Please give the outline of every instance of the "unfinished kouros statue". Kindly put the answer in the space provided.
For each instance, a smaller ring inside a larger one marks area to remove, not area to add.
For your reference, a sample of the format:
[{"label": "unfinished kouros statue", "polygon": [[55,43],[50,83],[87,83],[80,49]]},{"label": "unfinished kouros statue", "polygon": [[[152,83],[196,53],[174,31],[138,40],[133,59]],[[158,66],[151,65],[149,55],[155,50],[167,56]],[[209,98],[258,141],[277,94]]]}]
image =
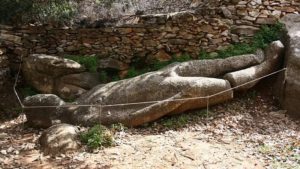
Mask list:
[{"label": "unfinished kouros statue", "polygon": [[[98,123],[105,124],[122,123],[128,126],[136,126],[159,119],[164,116],[182,113],[188,110],[203,108],[207,106],[207,100],[211,106],[223,102],[233,99],[233,91],[231,88],[242,82],[246,82],[258,77],[263,76],[271,71],[278,69],[280,54],[283,50],[283,46],[281,42],[277,41],[272,43],[268,49],[264,52],[259,49],[256,54],[252,54],[230,57],[225,59],[203,60],[195,60],[182,63],[172,64],[160,70],[154,72],[150,72],[133,78],[99,85],[85,93],[72,104],[69,106],[61,100],[55,95],[48,95],[48,98],[43,95],[37,95],[26,98],[24,103],[29,106],[40,105],[47,102],[46,100],[50,97],[56,101],[58,108],[45,111],[41,111],[48,108],[31,109],[31,108],[26,109],[26,113],[28,120],[32,124],[42,124],[40,116],[43,112],[47,112],[48,120],[48,127],[54,123],[60,122],[90,126]],[[221,92],[226,91],[208,99],[204,97]],[[248,78],[239,75],[244,73]],[[242,71],[249,69],[250,66],[251,71]],[[80,106],[82,105],[95,105],[93,106]]]}]

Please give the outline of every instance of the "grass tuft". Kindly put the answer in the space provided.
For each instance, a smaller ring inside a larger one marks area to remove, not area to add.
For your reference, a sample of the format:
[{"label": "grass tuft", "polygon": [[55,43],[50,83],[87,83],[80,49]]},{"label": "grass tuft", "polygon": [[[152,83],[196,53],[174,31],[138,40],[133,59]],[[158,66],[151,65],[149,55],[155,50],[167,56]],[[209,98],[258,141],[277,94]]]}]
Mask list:
[{"label": "grass tuft", "polygon": [[[279,23],[269,26],[265,25],[261,27],[261,28],[254,36],[250,42],[251,43],[236,43],[231,45],[227,48],[223,50],[217,51],[218,55],[218,58],[225,58],[239,55],[255,53],[257,49],[261,48],[262,49],[266,48],[270,43],[274,41],[279,40],[282,38],[284,30],[283,24]],[[202,50],[199,54],[199,59],[212,59],[208,52],[203,51]]]},{"label": "grass tuft", "polygon": [[108,147],[113,145],[113,137],[109,131],[108,129],[103,126],[99,125],[95,125],[95,126],[91,128],[86,132],[80,134],[80,138],[82,142],[83,143],[87,145],[89,149],[95,149],[103,147]]}]

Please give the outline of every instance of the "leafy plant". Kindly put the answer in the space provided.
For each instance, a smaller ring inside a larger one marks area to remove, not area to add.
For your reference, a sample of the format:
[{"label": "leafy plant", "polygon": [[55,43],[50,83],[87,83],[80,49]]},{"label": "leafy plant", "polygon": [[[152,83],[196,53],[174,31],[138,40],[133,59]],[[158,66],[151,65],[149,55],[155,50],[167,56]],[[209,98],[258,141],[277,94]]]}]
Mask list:
[{"label": "leafy plant", "polygon": [[36,22],[43,23],[56,22],[60,23],[65,21],[69,21],[69,20],[76,12],[75,3],[70,0],[45,0],[41,1],[35,0],[1,0],[0,13],[0,23],[19,23]]},{"label": "leafy plant", "polygon": [[259,148],[259,152],[263,154],[267,154],[271,153],[273,148],[271,148],[273,147],[265,144],[261,145]]},{"label": "leafy plant", "polygon": [[145,71],[148,69],[141,69],[139,70],[134,67],[131,67],[128,71],[126,78],[130,78],[135,77],[137,76],[145,73],[149,71]]},{"label": "leafy plant", "polygon": [[[250,43],[236,43],[231,45],[227,48],[223,50],[217,51],[218,55],[218,58],[225,58],[233,56],[247,54],[254,53],[257,49],[261,48],[263,49],[266,47],[273,41],[280,40],[283,35],[283,30],[284,32],[283,25],[279,22],[275,24],[270,26],[262,26],[260,30],[255,34]],[[210,54],[204,51],[199,52],[199,59],[211,59]]]},{"label": "leafy plant", "polygon": [[116,123],[118,124],[112,124],[110,127],[113,132],[118,131],[122,131],[127,129],[128,128],[121,123]]},{"label": "leafy plant", "polygon": [[207,117],[207,113],[206,110],[200,110],[202,111],[197,111],[183,114],[167,117],[165,117],[158,121],[158,124],[160,124],[165,127],[171,129],[178,129],[184,127],[192,122],[196,122],[199,118],[203,118]]},{"label": "leafy plant", "polygon": [[100,71],[99,74],[100,77],[99,78],[101,82],[105,82],[104,83],[108,81],[108,77],[107,72],[103,71]]},{"label": "leafy plant", "polygon": [[112,81],[119,81],[121,79],[117,76],[113,76],[112,79]]},{"label": "leafy plant", "polygon": [[239,44],[234,44],[230,46],[225,50],[222,50],[218,51],[219,57],[220,58],[225,58],[233,56],[241,55],[245,54],[254,53],[257,49],[257,48],[250,45],[251,44],[243,43],[237,43]]},{"label": "leafy plant", "polygon": [[161,69],[171,63],[170,61],[165,61],[163,62],[158,61],[154,62],[153,64],[151,64],[149,69],[152,71],[155,71]]},{"label": "leafy plant", "polygon": [[210,59],[210,57],[209,53],[203,50],[201,50],[199,54],[199,57],[198,58],[202,60],[206,59]]},{"label": "leafy plant", "polygon": [[260,30],[257,32],[253,38],[252,43],[251,43],[253,47],[258,48],[263,48],[267,47],[267,45],[273,41],[279,40],[282,38],[284,30],[283,24],[278,22],[277,23],[271,26],[265,26],[267,25],[262,26]]},{"label": "leafy plant", "polygon": [[172,58],[171,62],[183,62],[191,60],[191,58],[188,54],[184,54],[178,57],[173,56],[173,60]]},{"label": "leafy plant", "polygon": [[87,68],[89,72],[97,72],[98,61],[98,57],[96,56],[86,56],[72,55],[68,55],[64,57],[67,59],[69,59],[79,63],[80,64],[85,66],[85,68]]},{"label": "leafy plant", "polygon": [[103,126],[99,125],[95,125],[95,126],[91,128],[86,132],[80,134],[80,138],[83,143],[87,145],[90,149],[96,149],[101,147],[105,147],[112,146],[113,144],[113,138],[109,131]]},{"label": "leafy plant", "polygon": [[165,127],[170,128],[180,128],[185,126],[190,120],[188,115],[182,115],[177,117],[175,116],[167,118],[160,123]]}]

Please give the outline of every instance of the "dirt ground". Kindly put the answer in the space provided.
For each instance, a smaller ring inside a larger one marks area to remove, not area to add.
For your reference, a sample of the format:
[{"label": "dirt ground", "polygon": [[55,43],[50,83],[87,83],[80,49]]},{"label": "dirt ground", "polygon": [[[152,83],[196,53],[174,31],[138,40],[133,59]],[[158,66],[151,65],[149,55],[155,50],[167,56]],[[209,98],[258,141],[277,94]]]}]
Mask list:
[{"label": "dirt ground", "polygon": [[145,169],[218,169],[230,169],[235,168],[239,169],[280,168],[285,168],[300,169],[300,122],[287,116],[285,111],[279,109],[275,100],[270,96],[266,96],[259,92],[252,91],[247,94],[239,96],[232,101],[218,106],[211,107],[208,116],[201,114],[201,110],[192,112],[184,115],[172,117],[168,117],[153,123],[137,128],[123,129],[115,132],[115,146],[109,148],[105,148],[91,152],[85,151],[85,147],[73,153],[62,154],[55,157],[45,156],[39,151],[38,139],[42,131],[28,128],[23,124],[26,120],[25,116],[22,114],[15,118],[9,119],[0,123],[0,168],[39,168],[98,168],[107,169],[111,168],[130,169],[134,169],[138,168]]}]

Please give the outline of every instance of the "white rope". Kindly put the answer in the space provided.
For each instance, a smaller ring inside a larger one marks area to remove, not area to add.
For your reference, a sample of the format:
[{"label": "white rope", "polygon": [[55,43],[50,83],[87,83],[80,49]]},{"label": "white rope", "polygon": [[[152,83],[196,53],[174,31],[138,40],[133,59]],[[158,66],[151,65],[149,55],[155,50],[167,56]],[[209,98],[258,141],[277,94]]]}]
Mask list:
[{"label": "white rope", "polygon": [[15,81],[13,88],[15,94],[17,98],[19,103],[20,103],[21,107],[24,108],[24,106],[18,94],[16,89],[17,85],[17,84],[21,70],[22,63],[23,57],[21,54],[21,59],[17,75]]},{"label": "white rope", "polygon": [[75,104],[71,105],[53,106],[24,106],[19,97],[18,94],[15,89],[16,86],[14,86],[15,93],[17,96],[22,108],[28,109],[41,108],[47,108],[66,107],[98,107],[102,108],[109,107],[117,107],[134,105],[151,104],[153,104],[163,102],[170,102],[185,101],[203,99],[209,99],[216,96],[233,90],[238,88],[249,84],[260,80],[271,76],[276,74],[287,70],[287,68],[284,68],[266,75],[255,79],[245,83],[226,90],[207,96],[203,96],[187,98],[176,99],[168,100],[170,99],[155,101],[138,102],[130,103],[111,104],[106,105],[92,104]]}]

